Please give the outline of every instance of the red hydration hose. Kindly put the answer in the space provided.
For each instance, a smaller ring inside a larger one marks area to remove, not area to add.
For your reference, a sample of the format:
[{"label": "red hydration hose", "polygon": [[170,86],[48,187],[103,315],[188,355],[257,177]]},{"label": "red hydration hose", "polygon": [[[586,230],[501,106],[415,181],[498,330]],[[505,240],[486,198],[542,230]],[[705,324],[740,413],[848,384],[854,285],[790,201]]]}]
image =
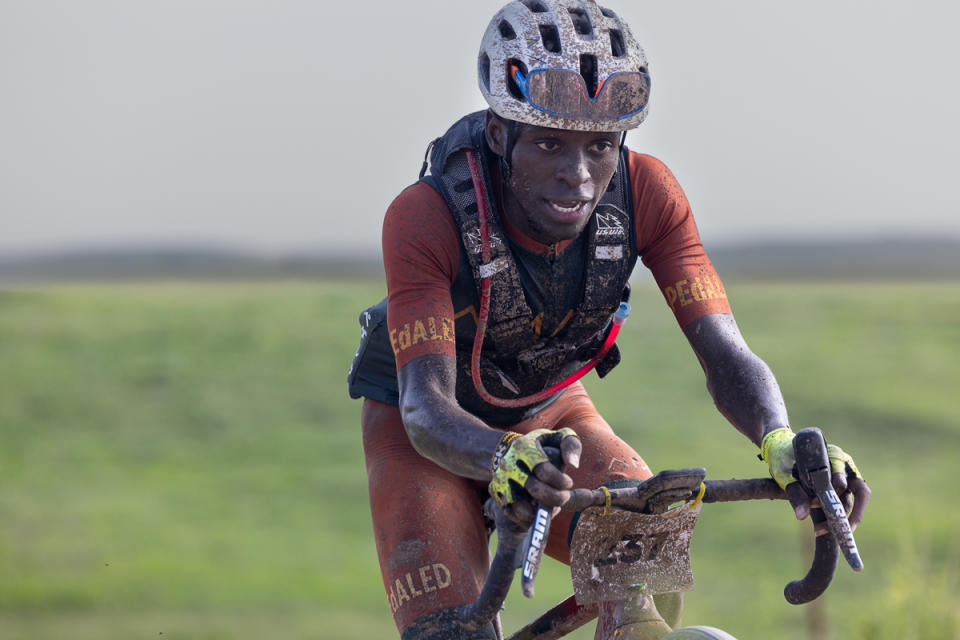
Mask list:
[{"label": "red hydration hose", "polygon": [[[480,365],[482,346],[486,331],[490,304],[491,273],[481,277],[480,310],[478,316],[476,333],[471,356],[471,374],[474,386],[479,396],[487,403],[498,407],[511,408],[525,407],[543,401],[577,381],[594,368],[607,354],[613,345],[622,326],[628,317],[630,308],[626,302],[622,303],[613,318],[613,324],[602,346],[590,361],[564,380],[540,392],[523,397],[511,399],[496,397],[486,390],[480,375]],[[473,150],[466,150],[466,155],[477,199],[479,228],[481,240],[481,263],[485,265],[490,262],[489,230],[487,224],[487,210],[485,196],[482,186],[481,174]]]}]

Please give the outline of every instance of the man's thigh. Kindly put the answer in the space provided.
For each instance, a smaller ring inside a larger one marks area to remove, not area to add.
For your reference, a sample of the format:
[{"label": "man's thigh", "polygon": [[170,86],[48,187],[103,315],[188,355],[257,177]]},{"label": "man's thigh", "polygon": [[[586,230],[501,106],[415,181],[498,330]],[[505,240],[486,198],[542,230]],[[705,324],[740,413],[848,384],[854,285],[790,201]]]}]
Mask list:
[{"label": "man's thigh", "polygon": [[[416,629],[415,621],[435,626],[437,622],[451,620],[450,615],[441,612],[475,600],[485,577],[489,559],[486,530],[481,511],[484,486],[480,483],[454,475],[419,455],[409,442],[397,407],[365,399],[362,414],[363,438],[375,539],[387,601],[400,631]],[[452,632],[438,637],[458,637]]]}]

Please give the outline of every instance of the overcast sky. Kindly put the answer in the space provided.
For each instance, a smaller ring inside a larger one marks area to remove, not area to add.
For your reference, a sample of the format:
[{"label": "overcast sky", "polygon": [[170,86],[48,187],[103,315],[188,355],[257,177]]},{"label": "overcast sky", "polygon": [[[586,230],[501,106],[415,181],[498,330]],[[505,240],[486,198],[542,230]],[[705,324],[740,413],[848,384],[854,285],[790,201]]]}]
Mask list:
[{"label": "overcast sky", "polygon": [[[290,0],[0,0],[0,252],[112,246],[223,246],[267,252],[376,250],[383,212],[396,193],[416,179],[426,144],[462,114],[485,107],[475,83],[476,54],[485,25],[503,2],[487,0],[325,1]],[[960,126],[957,121],[960,5],[942,0],[672,1],[610,0],[647,51],[652,77],[651,116],[627,139],[630,147],[659,156],[676,174],[691,200],[706,245],[768,237],[873,237],[901,233],[960,236],[956,183]]]}]

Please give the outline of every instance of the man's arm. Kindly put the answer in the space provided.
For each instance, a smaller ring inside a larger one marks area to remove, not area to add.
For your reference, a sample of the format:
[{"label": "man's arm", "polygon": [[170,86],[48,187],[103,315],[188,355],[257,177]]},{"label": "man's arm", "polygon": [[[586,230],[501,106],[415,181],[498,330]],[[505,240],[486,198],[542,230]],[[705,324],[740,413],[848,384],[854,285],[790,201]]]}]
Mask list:
[{"label": "man's arm", "polygon": [[[741,432],[760,448],[763,459],[768,462],[772,477],[785,489],[798,518],[806,517],[811,504],[792,476],[793,454],[791,432],[783,399],[774,376],[765,363],[749,350],[731,315],[724,288],[703,249],[687,199],[672,173],[658,159],[631,152],[628,162],[635,205],[635,228],[638,250],[651,271],[704,369],[708,389],[719,411]],[[851,526],[860,521],[869,498],[869,490],[849,455],[834,446],[830,455],[834,485],[842,498],[849,487],[856,504],[850,516]]]},{"label": "man's arm", "polygon": [[[709,314],[691,322],[682,328],[706,373],[708,389],[719,411],[742,433],[759,446],[765,435],[777,429],[787,427],[783,440],[789,451],[786,459],[792,464],[792,438],[784,402],[778,385],[769,367],[748,348],[731,314]],[[834,447],[831,457],[833,485],[849,512],[852,502],[853,508],[849,520],[854,529],[861,521],[870,497],[870,491],[850,457],[839,448]],[[804,490],[789,477],[781,481],[798,519],[806,518],[812,505]],[[817,535],[825,534],[828,530],[824,523],[817,526]],[[789,476],[789,467],[782,470]]]},{"label": "man's arm", "polygon": [[[493,429],[471,414],[463,410],[455,400],[456,360],[452,356],[429,354],[415,358],[401,367],[398,373],[401,413],[406,431],[414,447],[420,454],[457,475],[487,481],[494,477],[492,463],[494,455],[507,432]],[[545,462],[530,463],[533,472],[520,483],[533,499],[547,506],[560,506],[568,499],[573,480],[552,464]],[[502,505],[506,514],[515,521],[526,524],[534,518],[533,506],[525,500],[519,499]],[[581,446],[578,438],[564,436],[559,445],[565,462],[575,467],[579,465]],[[499,475],[511,476],[509,466],[517,463],[506,456],[498,468]],[[530,446],[544,434],[539,430],[520,437],[516,441],[531,438]],[[515,440],[509,446],[515,448]]]},{"label": "man's arm", "polygon": [[462,409],[455,400],[456,360],[450,356],[430,354],[416,358],[405,365],[398,372],[401,413],[405,427],[412,444],[420,454],[457,475],[487,481],[491,479],[491,460],[504,432],[492,429],[480,420]]},{"label": "man's arm", "polygon": [[786,408],[779,386],[770,368],[750,350],[740,332],[731,314],[709,314],[701,317],[684,326],[683,330],[704,370],[708,389],[719,411],[742,433],[759,447],[763,436],[774,429],[789,426]]}]

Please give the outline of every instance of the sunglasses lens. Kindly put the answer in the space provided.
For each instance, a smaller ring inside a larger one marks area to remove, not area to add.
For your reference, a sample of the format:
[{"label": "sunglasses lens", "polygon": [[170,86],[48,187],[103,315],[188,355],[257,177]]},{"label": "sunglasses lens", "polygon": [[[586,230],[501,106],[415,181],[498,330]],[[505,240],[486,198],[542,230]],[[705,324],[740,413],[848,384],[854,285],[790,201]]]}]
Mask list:
[{"label": "sunglasses lens", "polygon": [[649,76],[636,72],[615,74],[607,79],[597,97],[595,106],[601,116],[606,117],[618,118],[634,114],[642,110],[646,106],[649,95]]},{"label": "sunglasses lens", "polygon": [[639,72],[619,72],[611,75],[601,87],[595,99],[588,97],[585,81],[578,73],[564,69],[536,69],[530,72],[525,84],[528,99],[536,108],[561,117],[596,120],[617,120],[637,113],[645,107],[649,96],[649,76]]}]

